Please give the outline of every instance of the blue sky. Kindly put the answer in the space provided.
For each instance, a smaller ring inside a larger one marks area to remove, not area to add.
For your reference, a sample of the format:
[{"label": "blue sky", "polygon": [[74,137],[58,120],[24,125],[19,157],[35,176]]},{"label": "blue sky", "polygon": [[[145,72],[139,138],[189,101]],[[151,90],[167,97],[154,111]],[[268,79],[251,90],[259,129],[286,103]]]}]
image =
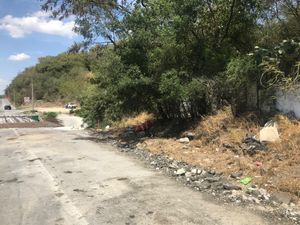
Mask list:
[{"label": "blue sky", "polygon": [[80,37],[75,34],[72,30],[74,26],[74,22],[70,20],[66,21],[59,21],[54,19],[50,19],[48,15],[40,10],[40,0],[0,0],[0,95],[5,88],[16,75],[27,67],[35,65],[40,57],[57,54],[67,50],[75,41],[80,41]]}]

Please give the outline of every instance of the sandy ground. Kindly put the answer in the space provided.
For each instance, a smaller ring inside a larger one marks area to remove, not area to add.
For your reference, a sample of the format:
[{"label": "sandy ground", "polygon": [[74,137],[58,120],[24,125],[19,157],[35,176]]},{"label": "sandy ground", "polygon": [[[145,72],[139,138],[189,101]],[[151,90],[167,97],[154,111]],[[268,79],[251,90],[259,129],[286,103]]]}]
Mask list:
[{"label": "sandy ground", "polygon": [[70,111],[70,109],[66,109],[62,107],[37,107],[34,109],[40,112],[52,112],[61,113],[68,114]]},{"label": "sandy ground", "polygon": [[61,123],[63,127],[62,128],[58,128],[56,129],[73,130],[82,130],[86,128],[86,124],[84,124],[83,119],[80,117],[75,116],[67,114],[59,114],[57,117],[57,118]]}]

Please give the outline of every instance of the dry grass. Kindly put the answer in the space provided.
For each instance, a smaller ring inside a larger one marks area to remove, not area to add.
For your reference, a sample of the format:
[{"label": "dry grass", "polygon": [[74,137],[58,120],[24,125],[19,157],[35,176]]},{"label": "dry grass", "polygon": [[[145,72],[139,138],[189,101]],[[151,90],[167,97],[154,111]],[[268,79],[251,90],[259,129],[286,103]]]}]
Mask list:
[{"label": "dry grass", "polygon": [[120,128],[125,128],[129,126],[136,126],[145,123],[147,121],[152,120],[154,119],[154,115],[146,112],[143,112],[137,115],[132,117],[124,118],[120,121],[117,122],[113,124],[113,127]]},{"label": "dry grass", "polygon": [[[228,106],[215,115],[202,118],[197,127],[190,131],[196,133],[196,139],[187,144],[182,144],[173,139],[151,139],[144,142],[145,148],[156,154],[163,153],[175,159],[184,161],[207,169],[211,169],[223,172],[224,174],[229,175],[234,172],[243,171],[244,175],[251,176],[256,184],[271,191],[281,190],[289,192],[297,196],[300,191],[300,123],[291,121],[286,117],[279,115],[274,118],[277,122],[281,139],[281,143],[272,144],[268,144],[268,151],[257,154],[253,156],[245,155],[239,150],[242,141],[247,134],[259,135],[260,127],[252,113],[239,118],[234,118]],[[232,145],[232,149],[225,148],[223,144],[228,144]],[[256,165],[261,162],[263,165]]]},{"label": "dry grass", "polygon": [[214,135],[214,134],[219,132],[220,130],[225,128],[225,126],[226,126],[234,121],[234,118],[231,111],[230,107],[225,107],[224,109],[219,111],[216,115],[206,116],[208,117],[203,117],[199,124],[195,130],[196,134],[202,136],[209,136]]},{"label": "dry grass", "polygon": [[275,162],[277,158],[278,167],[276,167],[278,171],[276,171],[278,176],[282,177],[277,181],[277,185],[279,190],[288,190],[298,195],[300,191],[300,121],[291,121],[286,117],[282,115],[277,115],[276,120],[278,124],[278,128],[280,135],[281,141],[278,143],[269,145],[272,149],[270,154],[268,159],[271,160],[270,156],[275,156]]},{"label": "dry grass", "polygon": [[255,119],[256,117],[252,114],[245,115],[244,117],[239,118],[235,118],[233,115],[230,107],[226,107],[221,110],[215,115],[204,117],[202,118],[197,127],[194,131],[199,140],[208,145],[211,145],[211,142],[217,141],[217,145],[222,145],[227,143],[231,143],[238,144],[244,139],[247,134],[257,135],[259,132],[259,126]]}]

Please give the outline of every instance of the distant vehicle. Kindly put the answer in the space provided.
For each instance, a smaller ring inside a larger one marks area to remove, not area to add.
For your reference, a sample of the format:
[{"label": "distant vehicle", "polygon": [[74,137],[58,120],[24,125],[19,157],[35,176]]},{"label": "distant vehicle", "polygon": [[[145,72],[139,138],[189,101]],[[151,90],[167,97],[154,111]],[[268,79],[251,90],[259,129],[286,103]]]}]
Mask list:
[{"label": "distant vehicle", "polygon": [[4,108],[4,110],[11,110],[13,108],[9,105],[5,105]]},{"label": "distant vehicle", "polygon": [[66,109],[76,109],[77,107],[78,106],[74,103],[67,103],[65,106]]}]

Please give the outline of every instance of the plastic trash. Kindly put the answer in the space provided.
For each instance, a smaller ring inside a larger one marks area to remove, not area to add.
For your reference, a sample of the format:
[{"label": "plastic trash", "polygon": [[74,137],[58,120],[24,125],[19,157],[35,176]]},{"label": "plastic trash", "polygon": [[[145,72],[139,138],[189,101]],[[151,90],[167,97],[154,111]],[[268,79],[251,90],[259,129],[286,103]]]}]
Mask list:
[{"label": "plastic trash", "polygon": [[256,161],[255,164],[258,168],[259,167],[263,165],[264,164],[260,161]]},{"label": "plastic trash", "polygon": [[252,182],[252,178],[250,177],[245,177],[241,179],[240,182],[241,184],[246,185],[250,184]]}]

